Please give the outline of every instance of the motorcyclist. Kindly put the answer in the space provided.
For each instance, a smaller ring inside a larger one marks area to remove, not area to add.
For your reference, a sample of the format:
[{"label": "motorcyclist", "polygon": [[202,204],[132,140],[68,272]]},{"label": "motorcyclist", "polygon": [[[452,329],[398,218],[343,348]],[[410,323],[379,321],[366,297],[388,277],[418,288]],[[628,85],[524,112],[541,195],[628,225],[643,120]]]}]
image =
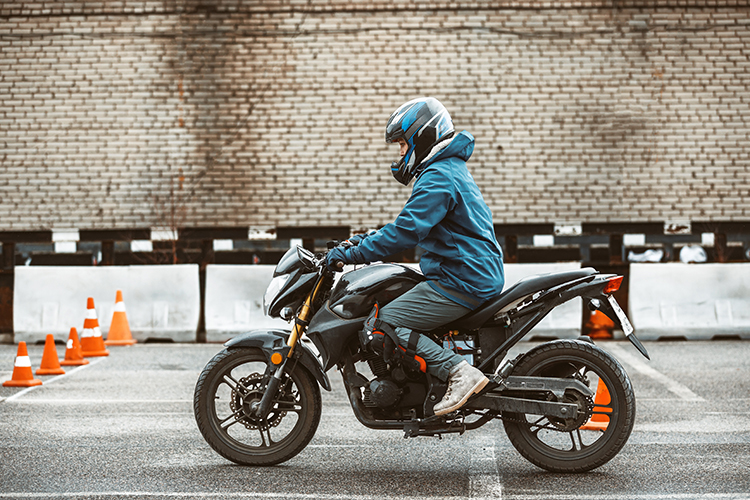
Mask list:
[{"label": "motorcyclist", "polygon": [[[502,291],[504,276],[502,251],[495,237],[491,213],[466,165],[474,147],[474,139],[466,130],[456,134],[448,111],[436,98],[417,98],[402,105],[390,116],[386,126],[385,141],[399,145],[401,158],[390,167],[396,180],[406,186],[416,177],[411,195],[396,220],[370,235],[352,239],[355,246],[334,248],[328,254],[326,264],[331,270],[339,270],[338,263],[360,264],[378,261],[396,253],[419,246],[424,250],[419,266],[427,280],[380,309],[377,317],[394,329],[402,346],[406,345],[412,332],[429,331],[465,315]],[[436,415],[447,414],[463,406],[471,395],[480,391],[489,381],[484,375],[451,350],[440,346],[423,335],[419,335],[415,353],[425,360],[429,373],[448,383],[446,394],[433,408]]]}]

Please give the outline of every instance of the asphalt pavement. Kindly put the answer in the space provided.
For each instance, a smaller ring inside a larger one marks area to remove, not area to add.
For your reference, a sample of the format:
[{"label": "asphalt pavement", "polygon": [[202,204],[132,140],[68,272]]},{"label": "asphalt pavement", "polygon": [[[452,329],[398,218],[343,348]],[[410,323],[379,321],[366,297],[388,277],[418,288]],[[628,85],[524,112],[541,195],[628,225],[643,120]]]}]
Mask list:
[{"label": "asphalt pavement", "polygon": [[[750,499],[750,341],[646,342],[653,361],[646,361],[626,342],[599,342],[623,363],[632,380],[637,396],[637,418],[632,436],[620,454],[603,467],[589,473],[568,475],[548,473],[530,464],[514,450],[498,421],[466,434],[404,440],[400,432],[370,430],[358,424],[347,402],[338,372],[328,372],[335,390],[323,393],[323,417],[312,443],[294,459],[278,466],[262,468],[236,466],[219,456],[202,440],[192,413],[192,392],[201,368],[223,346],[216,344],[139,344],[128,347],[110,347],[110,357],[93,359],[87,367],[68,369],[67,375],[42,377],[44,385],[31,390],[0,387],[0,498],[153,499],[212,499],[263,498],[325,500],[500,498],[526,500],[547,499],[596,500],[621,499]],[[10,377],[17,346],[0,344],[0,381]],[[39,366],[43,345],[28,346],[34,370]],[[517,349],[527,350],[533,344],[523,343]]]}]

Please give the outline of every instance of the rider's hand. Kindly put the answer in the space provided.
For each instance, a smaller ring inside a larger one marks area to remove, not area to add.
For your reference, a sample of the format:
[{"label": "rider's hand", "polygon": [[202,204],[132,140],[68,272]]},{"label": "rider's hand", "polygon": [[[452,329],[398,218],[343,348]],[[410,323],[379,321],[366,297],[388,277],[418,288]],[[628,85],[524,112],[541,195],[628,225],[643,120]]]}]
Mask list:
[{"label": "rider's hand", "polygon": [[352,246],[356,246],[363,240],[369,236],[376,233],[378,231],[376,230],[372,230],[365,233],[356,234],[344,242],[345,243],[349,243],[351,247]]},{"label": "rider's hand", "polygon": [[337,246],[329,251],[326,257],[325,265],[330,271],[334,272],[338,272],[343,270],[343,264],[349,263],[347,256],[347,252],[346,248],[341,246]]}]

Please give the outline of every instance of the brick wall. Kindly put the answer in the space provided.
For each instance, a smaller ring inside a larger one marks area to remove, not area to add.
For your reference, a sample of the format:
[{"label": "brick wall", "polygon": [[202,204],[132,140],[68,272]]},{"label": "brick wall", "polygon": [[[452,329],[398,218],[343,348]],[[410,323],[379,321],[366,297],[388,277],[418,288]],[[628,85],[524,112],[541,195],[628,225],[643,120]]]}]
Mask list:
[{"label": "brick wall", "polygon": [[478,139],[470,167],[498,223],[696,220],[745,220],[750,218],[750,14],[747,1],[556,2],[490,1],[413,2],[407,11],[380,0],[210,2],[150,1],[25,2],[5,0],[0,7],[0,230],[115,228],[174,226],[331,226],[374,227],[391,221],[410,193],[391,178],[388,167],[398,152],[383,143],[384,124],[391,111],[404,101],[427,94],[440,98],[451,112],[457,129],[467,129]]}]

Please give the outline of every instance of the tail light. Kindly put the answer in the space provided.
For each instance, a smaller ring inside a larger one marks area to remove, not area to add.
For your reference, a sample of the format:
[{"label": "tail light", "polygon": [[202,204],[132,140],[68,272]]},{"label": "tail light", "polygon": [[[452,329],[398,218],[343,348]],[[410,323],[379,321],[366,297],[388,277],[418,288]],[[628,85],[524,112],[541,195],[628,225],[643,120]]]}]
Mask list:
[{"label": "tail light", "polygon": [[623,279],[623,275],[608,279],[608,282],[603,291],[606,294],[610,294],[618,291],[621,285]]}]

